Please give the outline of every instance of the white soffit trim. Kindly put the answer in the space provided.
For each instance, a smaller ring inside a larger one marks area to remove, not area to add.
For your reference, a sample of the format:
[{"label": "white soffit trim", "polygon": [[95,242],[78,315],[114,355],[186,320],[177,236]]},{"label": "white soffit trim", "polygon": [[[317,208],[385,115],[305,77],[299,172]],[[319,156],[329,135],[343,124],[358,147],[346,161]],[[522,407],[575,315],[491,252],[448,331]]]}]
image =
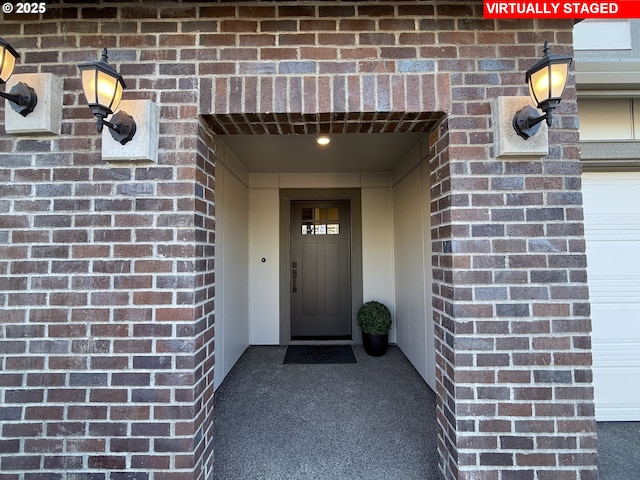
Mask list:
[{"label": "white soffit trim", "polygon": [[640,89],[631,89],[609,90],[587,89],[578,89],[578,99],[587,98],[629,98],[640,97]]},{"label": "white soffit trim", "polygon": [[629,20],[621,20],[617,21],[583,21],[576,24],[573,31],[574,39],[574,50],[589,50],[593,51],[612,50],[629,50],[632,48],[631,39],[631,30]]},{"label": "white soffit trim", "polygon": [[616,89],[623,88],[640,88],[640,61],[635,60],[631,61],[615,61],[587,60],[575,59],[576,84],[578,89],[585,88],[612,88]]}]

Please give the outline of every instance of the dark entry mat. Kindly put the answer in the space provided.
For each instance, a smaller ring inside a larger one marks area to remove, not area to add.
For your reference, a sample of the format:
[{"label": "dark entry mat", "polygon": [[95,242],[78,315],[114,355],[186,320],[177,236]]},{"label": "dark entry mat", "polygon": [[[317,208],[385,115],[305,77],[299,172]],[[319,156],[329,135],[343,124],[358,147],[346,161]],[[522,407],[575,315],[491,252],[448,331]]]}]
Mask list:
[{"label": "dark entry mat", "polygon": [[352,349],[350,345],[289,345],[284,358],[283,364],[332,364],[357,363]]}]

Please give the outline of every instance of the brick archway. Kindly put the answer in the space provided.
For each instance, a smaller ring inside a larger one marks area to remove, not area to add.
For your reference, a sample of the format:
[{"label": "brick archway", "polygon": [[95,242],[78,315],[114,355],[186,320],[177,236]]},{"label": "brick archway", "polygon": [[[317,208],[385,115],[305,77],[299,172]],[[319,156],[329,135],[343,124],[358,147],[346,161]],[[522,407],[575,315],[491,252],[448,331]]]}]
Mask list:
[{"label": "brick archway", "polygon": [[203,120],[213,133],[222,135],[245,134],[272,134],[276,135],[291,134],[342,133],[386,133],[409,132],[431,132],[443,119],[446,113],[440,112],[397,112],[337,112],[312,114],[292,113],[256,113],[220,114],[202,115]]}]

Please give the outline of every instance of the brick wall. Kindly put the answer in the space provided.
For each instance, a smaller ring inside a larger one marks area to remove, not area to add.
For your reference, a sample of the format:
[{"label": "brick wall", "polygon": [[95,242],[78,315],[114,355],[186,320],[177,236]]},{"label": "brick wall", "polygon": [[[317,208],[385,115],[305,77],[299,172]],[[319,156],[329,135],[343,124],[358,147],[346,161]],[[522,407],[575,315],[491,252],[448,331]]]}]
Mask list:
[{"label": "brick wall", "polygon": [[[17,70],[51,72],[65,79],[62,133],[59,137],[1,137],[0,176],[2,292],[0,296],[1,406],[0,474],[1,479],[62,478],[178,480],[203,478],[212,461],[213,329],[213,185],[214,167],[197,117],[198,83],[192,58],[197,45],[197,33],[177,33],[181,22],[170,19],[174,15],[191,18],[192,8],[158,10],[137,5],[50,5],[42,22],[25,21],[20,15],[4,16],[1,35],[20,51],[22,58]],[[100,159],[101,141],[88,107],[83,102],[77,62],[97,60],[103,45],[110,49],[109,61],[124,75],[129,88],[124,98],[149,98],[161,106],[158,164],[105,163]]]},{"label": "brick wall", "polygon": [[[550,155],[541,160],[495,160],[493,153],[489,98],[521,94],[522,73],[512,74],[504,70],[525,71],[541,54],[540,46],[545,38],[553,44],[554,52],[571,53],[570,25],[559,31],[560,23],[534,22],[535,31],[517,31],[504,24],[502,31],[456,32],[456,38],[467,45],[457,45],[457,67],[476,71],[452,74],[452,115],[434,132],[431,152],[434,319],[436,325],[439,461],[447,479],[597,479],[589,311],[582,204],[575,87],[571,78],[560,109],[561,115],[549,135]],[[479,21],[478,29],[492,24]],[[469,46],[473,38],[485,40]]]},{"label": "brick wall", "polygon": [[[493,160],[489,101],[497,95],[525,95],[524,72],[539,57],[542,43],[549,39],[555,52],[571,50],[571,22],[482,21],[481,2],[272,2],[174,3],[151,2],[51,3],[40,22],[17,15],[3,15],[0,32],[23,56],[17,72],[51,72],[64,78],[63,133],[58,137],[12,137],[0,132],[0,480],[69,478],[171,480],[204,480],[211,470],[212,398],[214,328],[215,160],[210,130],[230,120],[240,130],[268,124],[273,112],[277,128],[328,129],[361,124],[378,110],[385,125],[398,119],[388,112],[407,112],[428,122],[449,115],[432,136],[432,196],[434,255],[434,303],[438,353],[439,454],[445,478],[596,479],[589,330],[574,91],[570,85],[550,137],[551,156],[531,162]],[[100,142],[89,110],[82,102],[77,63],[97,59],[103,45],[130,87],[124,97],[155,100],[161,111],[159,157],[157,165],[105,164],[100,159]],[[201,125],[198,114],[214,120]]]}]

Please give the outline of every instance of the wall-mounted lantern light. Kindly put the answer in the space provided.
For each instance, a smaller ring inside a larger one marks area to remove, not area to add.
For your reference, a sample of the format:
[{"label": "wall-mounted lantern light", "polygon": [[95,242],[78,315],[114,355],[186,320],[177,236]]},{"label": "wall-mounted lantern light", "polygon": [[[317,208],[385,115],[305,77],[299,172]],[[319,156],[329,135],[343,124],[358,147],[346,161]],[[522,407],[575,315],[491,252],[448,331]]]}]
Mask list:
[{"label": "wall-mounted lantern light", "polygon": [[[37,96],[33,88],[22,82],[18,82],[8,93],[4,92],[0,92],[0,97],[7,99],[13,109],[22,116],[26,116],[33,111],[37,103]],[[7,42],[0,37],[0,84],[6,84],[13,73],[16,61],[19,55],[13,47]]]},{"label": "wall-mounted lantern light", "polygon": [[565,86],[572,57],[566,56],[549,54],[549,44],[545,41],[543,58],[526,72],[526,80],[530,93],[535,105],[545,113],[539,116],[537,110],[530,106],[526,106],[517,112],[513,119],[513,126],[518,135],[526,140],[535,134],[538,130],[541,122],[546,119],[546,123],[550,127],[553,117],[553,112],[560,102]]},{"label": "wall-mounted lantern light", "polygon": [[81,72],[83,90],[89,106],[97,119],[96,123],[97,129],[100,133],[104,125],[108,127],[113,138],[123,145],[130,141],[136,133],[136,124],[133,118],[122,110],[112,116],[111,121],[107,121],[106,117],[116,110],[120,102],[123,90],[126,86],[122,77],[116,70],[107,63],[107,49],[104,48],[100,62],[85,63],[78,65]]}]

